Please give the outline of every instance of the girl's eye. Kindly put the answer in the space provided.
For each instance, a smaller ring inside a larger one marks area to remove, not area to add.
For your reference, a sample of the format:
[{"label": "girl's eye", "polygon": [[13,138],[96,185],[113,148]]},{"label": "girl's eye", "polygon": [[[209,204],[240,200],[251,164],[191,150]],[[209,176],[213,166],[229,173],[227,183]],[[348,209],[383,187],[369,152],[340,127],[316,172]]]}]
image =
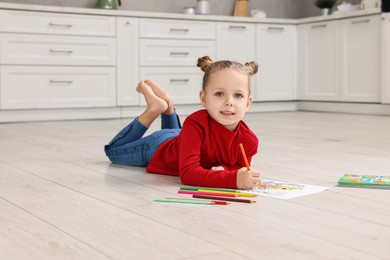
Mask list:
[{"label": "girl's eye", "polygon": [[223,92],[217,92],[216,91],[215,96],[223,96],[224,95]]},{"label": "girl's eye", "polygon": [[239,93],[237,93],[233,96],[235,96],[235,98],[243,98],[244,97],[243,94]]}]

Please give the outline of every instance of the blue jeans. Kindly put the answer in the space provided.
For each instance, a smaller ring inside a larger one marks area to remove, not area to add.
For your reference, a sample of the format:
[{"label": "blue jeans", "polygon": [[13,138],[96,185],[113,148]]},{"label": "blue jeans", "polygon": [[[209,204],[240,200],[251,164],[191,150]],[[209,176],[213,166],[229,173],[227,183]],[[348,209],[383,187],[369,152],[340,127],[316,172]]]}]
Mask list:
[{"label": "blue jeans", "polygon": [[105,147],[105,153],[112,163],[134,166],[142,166],[144,167],[148,165],[152,157],[160,145],[165,141],[173,138],[179,134],[181,130],[181,124],[179,118],[176,113],[167,115],[165,114],[161,114],[161,129],[148,136],[143,137],[148,128],[139,122],[138,118],[135,119],[115,136]]}]

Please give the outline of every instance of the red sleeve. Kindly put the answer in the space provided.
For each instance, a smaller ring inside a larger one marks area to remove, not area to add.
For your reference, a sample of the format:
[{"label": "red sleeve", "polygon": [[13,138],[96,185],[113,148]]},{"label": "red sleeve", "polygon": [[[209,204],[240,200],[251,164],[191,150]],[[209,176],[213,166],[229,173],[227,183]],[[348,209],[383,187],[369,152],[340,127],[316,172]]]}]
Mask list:
[{"label": "red sleeve", "polygon": [[218,171],[203,168],[200,164],[200,156],[202,145],[205,141],[205,130],[200,124],[191,118],[188,117],[181,131],[181,141],[179,151],[179,173],[182,183],[187,185],[209,187],[232,188],[237,188],[236,183],[237,169]]}]

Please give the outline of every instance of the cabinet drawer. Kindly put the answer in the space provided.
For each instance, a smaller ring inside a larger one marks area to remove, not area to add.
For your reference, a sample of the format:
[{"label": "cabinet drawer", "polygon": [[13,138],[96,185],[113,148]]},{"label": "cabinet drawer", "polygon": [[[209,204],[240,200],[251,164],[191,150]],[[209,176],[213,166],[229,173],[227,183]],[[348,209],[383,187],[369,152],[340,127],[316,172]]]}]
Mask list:
[{"label": "cabinet drawer", "polygon": [[116,56],[115,49],[115,42],[114,38],[77,37],[41,35],[32,37],[30,35],[16,34],[2,34],[0,37],[0,62],[3,64],[19,64],[54,65],[115,65]]},{"label": "cabinet drawer", "polygon": [[115,36],[115,18],[106,16],[79,15],[71,14],[59,14],[39,12],[28,12],[20,11],[0,10],[0,31],[7,32],[39,33],[46,34],[60,34],[71,35],[94,36]]},{"label": "cabinet drawer", "polygon": [[112,67],[53,67],[28,66],[1,66],[1,90],[0,94],[1,98],[0,109],[20,109],[43,108],[60,108],[83,107],[115,106],[115,69]]},{"label": "cabinet drawer", "polygon": [[[199,92],[202,88],[202,84],[203,72],[198,68],[182,68],[178,67],[166,68],[155,68],[152,67],[148,68],[140,68],[140,77],[143,79],[151,79],[158,84],[164,87],[164,89],[170,93],[170,95],[176,104],[199,104]],[[146,105],[145,100],[142,98],[140,103],[143,105]]]},{"label": "cabinet drawer", "polygon": [[203,41],[170,40],[162,40],[140,39],[140,66],[160,66],[164,65],[171,66],[196,66],[197,59],[202,56],[209,55],[207,56],[215,57],[215,42],[203,40]]},{"label": "cabinet drawer", "polygon": [[215,29],[216,27],[214,22],[196,21],[178,20],[156,19],[140,19],[140,38],[157,38],[180,39],[215,39]]}]

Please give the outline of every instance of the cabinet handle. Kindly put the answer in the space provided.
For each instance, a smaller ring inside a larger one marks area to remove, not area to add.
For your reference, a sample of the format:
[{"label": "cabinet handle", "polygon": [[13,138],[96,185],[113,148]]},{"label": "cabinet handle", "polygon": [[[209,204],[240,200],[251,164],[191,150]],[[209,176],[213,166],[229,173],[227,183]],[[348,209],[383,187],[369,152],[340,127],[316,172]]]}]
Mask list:
[{"label": "cabinet handle", "polygon": [[170,56],[185,56],[189,55],[189,52],[170,52]]},{"label": "cabinet handle", "polygon": [[328,26],[326,24],[322,24],[320,25],[314,25],[310,27],[314,29],[317,28],[325,28]]},{"label": "cabinet handle", "polygon": [[282,27],[268,27],[267,29],[268,31],[275,30],[282,31],[285,29]]},{"label": "cabinet handle", "polygon": [[230,30],[230,29],[234,29],[245,30],[246,28],[246,26],[241,26],[231,25],[227,28]]},{"label": "cabinet handle", "polygon": [[366,20],[356,20],[351,22],[352,24],[367,23],[371,20],[367,19],[364,19]]},{"label": "cabinet handle", "polygon": [[189,82],[189,79],[170,79],[170,81],[169,79],[170,83],[183,83],[184,84]]},{"label": "cabinet handle", "polygon": [[74,52],[72,50],[60,49],[50,49],[49,52],[54,53],[66,53],[70,54]]},{"label": "cabinet handle", "polygon": [[49,22],[49,26],[52,27],[64,27],[69,28],[73,26],[72,24],[62,24]]},{"label": "cabinet handle", "polygon": [[65,84],[63,83],[68,84],[74,83],[73,82],[73,80],[65,80],[61,79],[57,80],[53,79],[51,79],[48,81],[52,84],[62,84],[60,83]]},{"label": "cabinet handle", "polygon": [[188,29],[186,29],[182,28],[184,29],[178,28],[170,28],[170,29],[169,31],[173,33],[186,33],[190,30]]}]

